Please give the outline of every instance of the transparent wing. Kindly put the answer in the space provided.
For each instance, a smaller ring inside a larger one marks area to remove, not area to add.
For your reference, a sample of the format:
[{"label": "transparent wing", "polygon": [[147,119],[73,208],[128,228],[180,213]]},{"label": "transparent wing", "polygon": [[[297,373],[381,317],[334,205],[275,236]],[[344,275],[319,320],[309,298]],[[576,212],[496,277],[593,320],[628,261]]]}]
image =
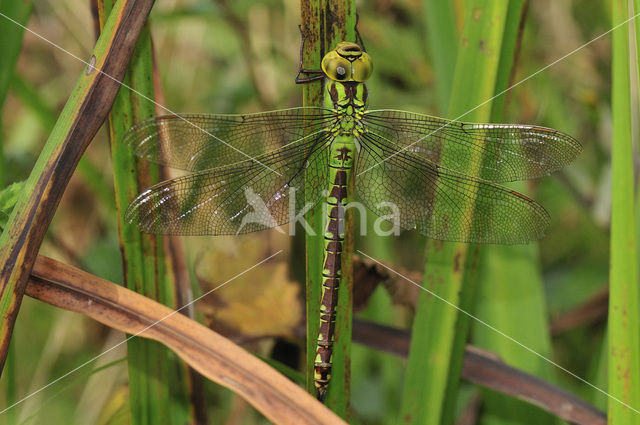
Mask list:
[{"label": "transparent wing", "polygon": [[331,111],[320,108],[295,108],[254,114],[234,115],[191,114],[158,116],[142,121],[131,128],[125,136],[124,142],[131,146],[135,153],[140,157],[150,161],[189,171],[201,171],[250,159],[284,146],[303,137],[313,131],[326,126],[335,116]]},{"label": "transparent wing", "polygon": [[[143,232],[179,235],[219,235],[247,233],[288,223],[292,214],[299,214],[309,201],[313,204],[321,198],[323,189],[328,187],[328,145],[332,136],[325,132],[318,132],[281,148],[258,157],[257,161],[248,160],[166,181],[152,187],[140,194],[131,204],[126,213],[127,222],[136,223]],[[309,180],[305,191],[305,179]]]},{"label": "transparent wing", "polygon": [[[415,229],[432,239],[480,243],[519,244],[539,239],[543,236],[549,221],[548,213],[539,205],[527,197],[500,185],[463,175],[441,167],[414,152],[399,151],[397,146],[378,135],[367,133],[360,138],[361,149],[356,161],[355,190],[361,201],[379,216],[393,217],[402,228]],[[390,159],[380,163],[383,158]]]},{"label": "transparent wing", "polygon": [[522,180],[544,176],[567,165],[578,155],[582,148],[579,142],[568,135],[552,129],[534,126],[505,124],[476,124],[448,120],[431,116],[392,110],[375,110],[366,112],[363,119],[366,129],[398,144],[407,151],[454,171],[465,174],[470,173],[466,168],[472,158],[482,155],[481,175],[483,179],[499,182]]}]

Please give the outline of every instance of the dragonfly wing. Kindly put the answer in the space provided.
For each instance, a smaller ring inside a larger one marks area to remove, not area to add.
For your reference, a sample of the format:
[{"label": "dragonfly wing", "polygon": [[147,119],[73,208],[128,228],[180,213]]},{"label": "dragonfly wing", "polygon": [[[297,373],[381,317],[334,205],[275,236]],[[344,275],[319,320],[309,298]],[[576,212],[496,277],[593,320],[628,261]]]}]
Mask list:
[{"label": "dragonfly wing", "polygon": [[[191,174],[157,184],[140,194],[131,204],[126,213],[127,222],[134,223],[144,232],[180,235],[236,235],[278,226],[289,222],[291,213],[299,214],[309,202],[314,203],[319,200],[323,189],[327,187],[328,177],[327,165],[328,155],[327,143],[332,139],[329,133],[318,132],[274,151],[261,155],[255,160],[250,160]],[[308,176],[308,181],[305,192],[305,180]]]},{"label": "dragonfly wing", "polygon": [[284,146],[303,137],[314,129],[326,126],[334,117],[333,112],[320,108],[295,108],[254,114],[233,115],[192,114],[156,116],[140,122],[131,128],[125,136],[124,140],[139,157],[175,168],[191,171],[201,171],[250,159]]},{"label": "dragonfly wing", "polygon": [[549,216],[543,208],[532,200],[512,190],[491,182],[473,178],[441,167],[414,152],[400,151],[390,141],[367,132],[360,139],[361,149],[356,161],[355,190],[364,204],[380,216],[394,216],[390,221],[395,221],[403,228],[417,230],[430,238],[438,240],[483,243],[518,244],[540,239],[549,223]]},{"label": "dragonfly wing", "polygon": [[548,175],[570,163],[580,152],[582,148],[579,142],[570,136],[553,129],[535,126],[510,124],[478,124],[468,123],[401,111],[387,110],[366,111],[363,119],[366,129],[400,145],[400,148],[454,171],[465,174],[469,173],[468,164],[475,158],[482,156],[481,175],[483,179],[499,182],[522,180]]}]

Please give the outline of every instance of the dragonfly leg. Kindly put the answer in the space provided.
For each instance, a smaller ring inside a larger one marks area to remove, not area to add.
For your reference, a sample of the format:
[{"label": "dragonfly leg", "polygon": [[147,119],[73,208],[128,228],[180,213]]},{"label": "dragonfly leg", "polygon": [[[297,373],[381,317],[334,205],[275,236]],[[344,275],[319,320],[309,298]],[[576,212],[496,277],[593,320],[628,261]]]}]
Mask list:
[{"label": "dragonfly leg", "polygon": [[366,48],[364,44],[364,42],[358,30],[359,16],[358,12],[357,14],[356,12],[356,22],[355,27],[356,43],[361,47],[364,52],[366,52]]},{"label": "dragonfly leg", "polygon": [[301,70],[296,77],[295,82],[297,84],[303,84],[315,81],[324,79],[325,78],[324,74],[320,75],[316,75],[311,77],[300,77],[300,73],[304,73],[306,71]]},{"label": "dragonfly leg", "polygon": [[[320,69],[316,70],[303,68],[303,56],[304,44],[306,40],[306,37],[303,32],[300,25],[298,25],[301,36],[301,40],[299,60],[299,64],[298,73],[295,79],[296,84],[301,84],[308,83],[313,81],[320,80],[325,78],[324,72]],[[317,74],[306,77],[301,77],[301,74]]]}]

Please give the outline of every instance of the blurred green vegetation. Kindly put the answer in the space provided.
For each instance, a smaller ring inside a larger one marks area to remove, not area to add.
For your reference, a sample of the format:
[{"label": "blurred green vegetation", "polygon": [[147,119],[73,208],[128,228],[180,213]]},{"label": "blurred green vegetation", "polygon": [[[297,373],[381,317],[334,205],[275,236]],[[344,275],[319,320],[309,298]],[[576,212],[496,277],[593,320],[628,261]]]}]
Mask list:
[{"label": "blurred green vegetation", "polygon": [[[583,143],[584,151],[575,163],[551,177],[528,183],[525,192],[545,207],[553,218],[546,238],[539,243],[537,270],[544,284],[546,318],[522,316],[522,322],[547,319],[552,325],[608,287],[609,269],[608,235],[611,195],[611,57],[610,38],[605,36],[507,92],[503,122],[535,124],[567,132]],[[156,3],[150,22],[162,92],[156,99],[173,112],[237,113],[300,106],[302,89],[294,84],[299,52],[299,2],[290,0],[235,1],[179,0]],[[443,66],[433,55],[442,54],[429,39],[429,1],[403,0],[394,2],[381,0],[358,3],[359,32],[376,67],[368,86],[370,107],[397,109],[446,116],[446,90],[439,89],[436,67]],[[25,179],[84,64],[27,32],[1,113],[2,175],[7,184]],[[66,190],[41,252],[115,282],[123,282],[113,195],[113,178],[107,136],[103,129],[90,146]],[[15,328],[12,349],[16,398],[29,394],[120,341],[121,337],[85,318],[25,299]],[[536,0],[529,5],[512,82],[518,82],[611,28],[610,11],[603,2]],[[77,424],[95,423],[101,411],[112,409],[127,381],[126,365],[119,363],[98,370],[108,360],[103,359],[51,386],[16,408],[16,423]],[[351,392],[354,423],[387,424],[397,421],[404,379],[404,361],[355,345],[352,360]],[[280,246],[292,256],[289,239],[272,230],[240,237],[185,238],[190,263],[196,268],[205,257],[214,262],[206,273],[192,272],[194,293],[240,272]],[[551,335],[551,359],[601,388],[606,388],[606,316],[600,314]],[[79,57],[86,59],[94,43],[93,22],[86,2],[78,0],[35,3],[28,27]],[[376,237],[357,238],[355,247],[403,269],[423,271],[425,239],[414,232],[403,232],[400,237],[382,241]],[[211,423],[266,423],[262,417],[227,391],[208,383],[205,388]],[[361,316],[410,330],[412,310],[379,286]],[[545,377],[606,410],[607,400],[592,388],[553,367]],[[271,356],[275,340],[266,331],[261,339],[253,335],[246,347],[262,356]],[[236,285],[272,279],[270,269],[256,268]],[[465,409],[476,387],[465,383],[459,392],[458,411]],[[196,316],[207,319],[217,305],[215,299],[207,298],[196,309]],[[292,342],[304,350],[304,341],[282,330],[280,341]],[[275,310],[303,310],[288,297]],[[461,29],[463,1],[453,2],[456,21]],[[533,354],[514,349],[513,356],[526,363]],[[0,387],[0,400],[9,397],[4,373]],[[126,355],[119,348],[110,360]],[[500,330],[508,324],[490,323]],[[479,423],[495,423],[487,416]],[[304,303],[300,290],[297,303]],[[482,297],[493,296],[478,290]]]}]

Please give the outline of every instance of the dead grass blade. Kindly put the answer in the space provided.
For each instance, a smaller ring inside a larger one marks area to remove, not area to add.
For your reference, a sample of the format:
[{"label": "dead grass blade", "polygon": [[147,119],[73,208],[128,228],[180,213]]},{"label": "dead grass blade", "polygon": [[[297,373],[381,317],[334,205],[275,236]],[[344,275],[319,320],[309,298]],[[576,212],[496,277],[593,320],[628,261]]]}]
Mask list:
[{"label": "dead grass blade", "polygon": [[275,424],[346,424],[340,418],[292,382],[242,348],[193,320],[141,295],[70,266],[39,255],[34,267],[26,292],[30,296],[55,306],[84,314],[106,325],[124,332],[159,341],[175,352],[186,362],[200,373],[215,382],[228,388],[244,398]]}]

